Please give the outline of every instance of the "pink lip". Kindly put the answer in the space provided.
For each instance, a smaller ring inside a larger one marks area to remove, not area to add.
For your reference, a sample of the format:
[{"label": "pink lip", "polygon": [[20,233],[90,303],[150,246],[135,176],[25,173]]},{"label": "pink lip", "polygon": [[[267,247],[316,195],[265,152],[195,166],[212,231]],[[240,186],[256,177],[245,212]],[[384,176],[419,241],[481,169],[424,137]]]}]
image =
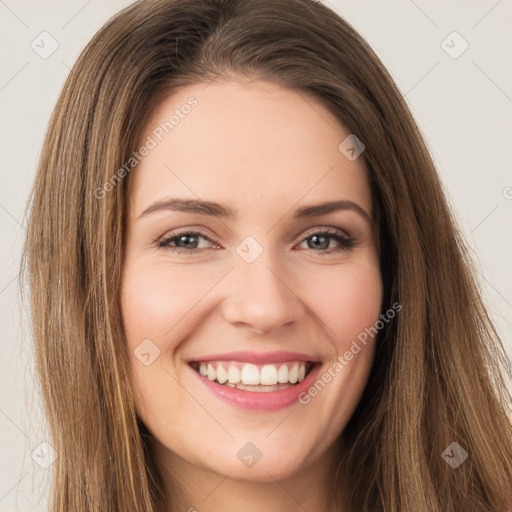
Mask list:
[{"label": "pink lip", "polygon": [[258,364],[276,363],[292,361],[308,361],[316,363],[320,361],[316,358],[305,354],[285,351],[269,352],[262,353],[245,351],[236,351],[238,352],[233,352],[210,355],[188,360],[189,363],[193,361],[201,362],[216,361],[237,361]]},{"label": "pink lip", "polygon": [[[321,364],[315,364],[310,370],[302,382],[296,384],[286,389],[270,392],[252,392],[228,387],[209,380],[190,367],[191,371],[195,374],[199,381],[211,391],[213,395],[236,407],[246,409],[264,411],[273,411],[281,409],[299,401],[298,398],[301,393],[306,392],[310,388],[321,368]],[[225,360],[227,355],[233,356],[234,353],[214,357],[210,360]],[[232,359],[240,360],[237,357]]]}]

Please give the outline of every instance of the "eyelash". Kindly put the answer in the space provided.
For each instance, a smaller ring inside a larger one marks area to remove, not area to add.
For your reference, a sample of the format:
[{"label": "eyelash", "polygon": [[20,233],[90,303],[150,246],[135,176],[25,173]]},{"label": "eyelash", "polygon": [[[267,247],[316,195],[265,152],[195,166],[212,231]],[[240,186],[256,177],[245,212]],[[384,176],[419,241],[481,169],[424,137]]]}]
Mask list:
[{"label": "eyelash", "polygon": [[[326,236],[337,241],[341,246],[334,250],[326,249],[320,251],[316,251],[312,249],[307,249],[307,250],[323,256],[344,251],[348,251],[357,245],[353,237],[341,235],[338,230],[326,229],[325,230],[309,232],[300,242],[301,244],[313,236]],[[157,241],[156,244],[157,248],[162,248],[180,254],[185,253],[194,254],[202,250],[197,248],[193,249],[185,249],[170,245],[171,242],[174,242],[183,236],[194,236],[199,238],[203,238],[213,243],[217,243],[201,232],[193,231],[184,231],[182,232],[175,232],[170,234],[164,238]]]}]

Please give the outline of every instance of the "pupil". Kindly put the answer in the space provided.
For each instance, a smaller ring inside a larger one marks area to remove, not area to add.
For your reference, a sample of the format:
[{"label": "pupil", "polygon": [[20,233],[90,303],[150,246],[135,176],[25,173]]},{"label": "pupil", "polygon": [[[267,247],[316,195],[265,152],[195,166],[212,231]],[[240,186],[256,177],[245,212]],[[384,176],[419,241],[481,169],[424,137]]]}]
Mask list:
[{"label": "pupil", "polygon": [[[180,243],[183,242],[185,247],[187,247],[188,246],[186,242],[187,239],[194,239],[198,238],[193,235],[183,235],[179,237],[179,241]],[[182,244],[181,246],[183,246]]]},{"label": "pupil", "polygon": [[[315,247],[317,247],[318,249],[319,245],[325,246],[321,248],[328,248],[329,242],[328,238],[324,236],[313,235],[311,238],[316,242],[317,241],[323,239],[324,241],[324,243],[320,242],[320,244],[316,244]],[[326,244],[325,242],[326,240]]]}]

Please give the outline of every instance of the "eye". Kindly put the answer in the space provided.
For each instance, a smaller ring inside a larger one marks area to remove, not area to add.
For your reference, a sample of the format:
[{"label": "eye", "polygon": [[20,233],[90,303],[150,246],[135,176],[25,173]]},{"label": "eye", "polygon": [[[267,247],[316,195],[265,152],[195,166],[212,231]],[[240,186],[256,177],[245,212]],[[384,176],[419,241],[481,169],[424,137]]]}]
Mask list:
[{"label": "eye", "polygon": [[184,253],[193,253],[208,246],[201,246],[200,240],[206,240],[208,243],[212,241],[206,236],[198,232],[189,231],[176,234],[172,233],[165,238],[157,242],[157,247],[161,248],[165,248],[179,254]]},{"label": "eye", "polygon": [[[307,243],[307,248],[322,255],[335,253],[348,250],[356,246],[355,239],[349,236],[345,235],[340,231],[328,229],[318,232],[313,232],[306,236],[300,244]],[[332,241],[336,242],[340,246],[332,250],[326,251],[328,250]]]},{"label": "eye", "polygon": [[[356,245],[355,239],[338,230],[326,229],[321,231],[315,231],[311,232],[301,241],[300,245],[307,242],[307,249],[317,253],[326,255],[349,250]],[[218,245],[207,236],[199,232],[193,231],[186,231],[179,233],[172,233],[164,238],[156,242],[157,248],[164,248],[178,254],[193,254],[207,248],[211,244]],[[331,247],[333,241],[338,247]]]}]

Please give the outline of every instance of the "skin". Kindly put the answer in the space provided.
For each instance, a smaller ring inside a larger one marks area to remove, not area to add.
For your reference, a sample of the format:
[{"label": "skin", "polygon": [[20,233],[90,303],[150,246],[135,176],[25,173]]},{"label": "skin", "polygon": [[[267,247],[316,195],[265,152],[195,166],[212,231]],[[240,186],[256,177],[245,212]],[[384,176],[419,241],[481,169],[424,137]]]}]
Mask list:
[{"label": "skin", "polygon": [[[339,199],[356,202],[372,218],[372,198],[363,158],[349,161],[337,147],[349,134],[333,114],[313,98],[264,81],[227,80],[184,87],[161,102],[140,134],[142,144],[155,128],[193,95],[199,104],[143,158],[131,177],[122,288],[122,311],[130,354],[147,338],[161,353],[148,367],[133,356],[131,367],[138,414],[154,436],[153,451],[167,482],[180,492],[182,510],[215,511],[296,511],[299,503],[307,510],[339,510],[330,494],[337,458],[338,437],[354,411],[369,376],[375,346],[372,339],[307,406],[297,403],[277,411],[242,410],[220,400],[202,385],[185,361],[216,353],[243,350],[262,352],[288,350],[308,354],[322,361],[320,376],[346,351],[361,332],[379,319],[383,291],[373,224],[353,210],[343,210],[312,218],[292,219],[293,212],[299,207]],[[235,220],[161,209],[139,217],[147,207],[168,196],[217,201],[239,212]],[[170,233],[194,230],[209,238],[190,239],[176,252],[156,244]],[[322,239],[317,248],[310,237],[326,228],[355,239],[355,246],[346,250],[333,238]],[[264,252],[250,264],[235,251],[247,236],[252,236]],[[253,467],[244,466],[235,454],[249,441],[264,455]],[[194,248],[199,248],[195,254],[184,254]]]}]

